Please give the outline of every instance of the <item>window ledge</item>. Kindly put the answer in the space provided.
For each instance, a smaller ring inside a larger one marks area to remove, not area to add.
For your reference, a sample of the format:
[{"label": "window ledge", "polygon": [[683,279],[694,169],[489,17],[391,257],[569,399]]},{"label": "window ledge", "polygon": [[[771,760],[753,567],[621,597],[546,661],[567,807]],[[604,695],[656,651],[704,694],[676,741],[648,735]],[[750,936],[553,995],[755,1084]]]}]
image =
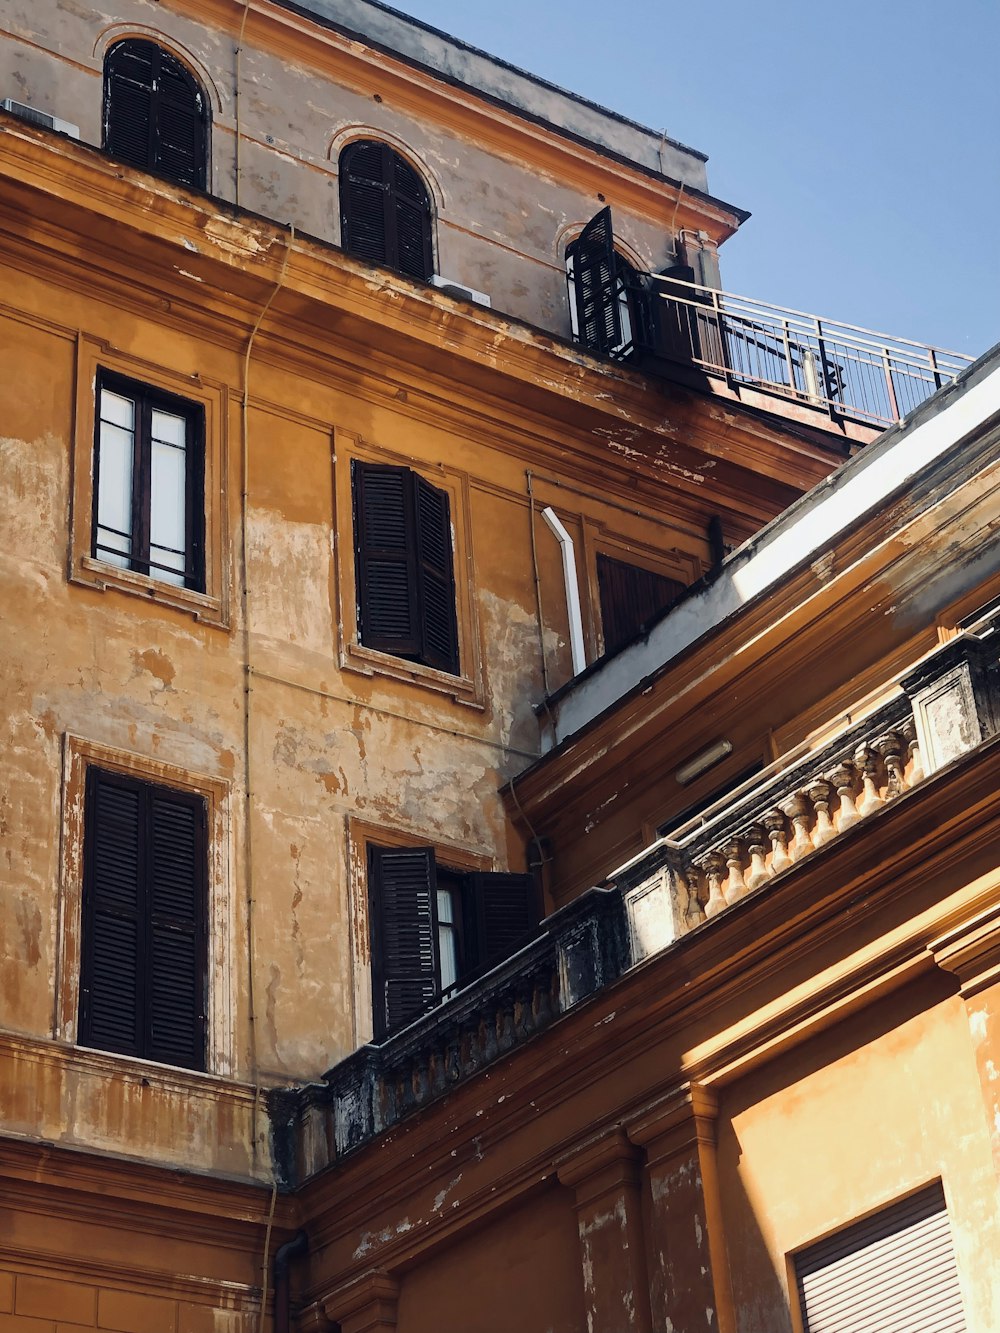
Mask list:
[{"label": "window ledge", "polygon": [[228,628],[228,618],[224,611],[221,598],[166,583],[135,571],[121,569],[91,556],[81,557],[69,581],[103,591],[110,589],[137,596],[189,613],[198,621],[221,628]]},{"label": "window ledge", "polygon": [[395,679],[414,683],[449,696],[456,702],[482,711],[486,707],[473,679],[464,675],[456,675],[352,642],[347,644],[342,656],[341,666],[370,676],[383,675]]}]

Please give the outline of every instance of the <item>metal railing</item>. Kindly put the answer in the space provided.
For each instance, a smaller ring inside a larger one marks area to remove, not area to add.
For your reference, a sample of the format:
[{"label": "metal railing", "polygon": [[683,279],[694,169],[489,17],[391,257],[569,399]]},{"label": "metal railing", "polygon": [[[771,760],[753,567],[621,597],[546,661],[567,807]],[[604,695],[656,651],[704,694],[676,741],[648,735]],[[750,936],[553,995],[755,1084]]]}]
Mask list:
[{"label": "metal railing", "polygon": [[951,382],[974,358],[936,348],[661,275],[652,275],[653,289],[661,299],[659,349],[668,357],[698,366],[709,374],[725,376],[729,382],[778,394],[825,411],[831,416],[883,427],[897,422],[943,385]]}]

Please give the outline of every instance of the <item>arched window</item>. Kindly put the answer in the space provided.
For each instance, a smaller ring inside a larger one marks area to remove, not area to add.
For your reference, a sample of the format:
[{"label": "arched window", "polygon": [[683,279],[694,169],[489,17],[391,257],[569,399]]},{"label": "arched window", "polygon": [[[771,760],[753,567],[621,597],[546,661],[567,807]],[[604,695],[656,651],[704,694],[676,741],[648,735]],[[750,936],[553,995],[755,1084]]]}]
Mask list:
[{"label": "arched window", "polygon": [[649,301],[643,277],[615,248],[610,206],[606,207],[591,220],[576,239],[567,247],[565,257],[572,331],[574,339],[593,351],[618,360],[627,360],[651,345]]},{"label": "arched window", "polygon": [[345,251],[362,259],[387,266],[416,279],[428,281],[434,271],[431,232],[431,205],[429,193],[419,175],[401,156],[385,143],[360,139],[349,144],[340,155],[340,189],[342,244]]},{"label": "arched window", "polygon": [[160,175],[178,183],[202,189],[206,188],[208,111],[207,98],[190,73],[173,55],[147,40],[129,39],[112,46],[106,57],[104,95],[104,147],[113,156],[132,165]]}]

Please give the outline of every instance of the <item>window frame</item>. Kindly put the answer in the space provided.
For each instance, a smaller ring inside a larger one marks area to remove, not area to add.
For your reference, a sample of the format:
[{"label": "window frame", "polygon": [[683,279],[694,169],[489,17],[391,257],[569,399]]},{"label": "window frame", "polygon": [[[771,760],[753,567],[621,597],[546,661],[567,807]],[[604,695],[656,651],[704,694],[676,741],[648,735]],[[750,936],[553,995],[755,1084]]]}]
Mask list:
[{"label": "window frame", "polygon": [[[236,1010],[234,962],[234,890],[231,853],[231,784],[226,780],[101,743],[67,732],[64,737],[61,825],[63,831],[60,861],[60,881],[57,920],[57,970],[53,1035],[97,1063],[108,1060],[140,1071],[152,1068],[183,1072],[184,1077],[233,1077],[236,1067],[234,1017]],[[80,995],[84,921],[83,893],[87,774],[92,767],[203,799],[206,812],[205,952],[206,991],[204,1060],[201,1069],[162,1064],[141,1056],[118,1054],[80,1042]]]},{"label": "window frame", "polygon": [[[229,547],[228,452],[229,388],[224,384],[192,372],[174,371],[136,356],[126,356],[101,339],[82,333],[77,342],[76,396],[71,449],[71,510],[67,565],[69,582],[105,592],[118,591],[186,612],[202,623],[226,629],[230,621],[230,591],[224,560]],[[101,375],[140,385],[166,399],[190,404],[201,413],[201,504],[195,503],[202,540],[202,590],[177,586],[134,569],[124,569],[94,556],[96,497],[95,483],[96,435],[99,426],[98,393]]]},{"label": "window frame", "polygon": [[[132,532],[128,536],[132,547],[127,568],[130,572],[144,574],[152,580],[200,593],[205,592],[204,523],[204,502],[198,504],[198,494],[204,495],[204,410],[201,404],[166,393],[160,389],[101,368],[95,390],[93,482],[92,486],[91,555],[94,560],[124,569],[98,551],[113,552],[100,544],[99,508],[101,487],[102,415],[103,396],[106,391],[132,401],[135,409],[133,440],[131,503],[132,513]],[[185,423],[184,498],[184,520],[185,536],[183,585],[175,585],[159,571],[152,573],[151,517],[153,501],[152,470],[152,413],[161,410],[182,419]]]},{"label": "window frame", "polygon": [[[149,36],[123,36],[110,44],[104,54],[102,101],[102,148],[114,159],[183,187],[206,192],[209,188],[211,118],[211,103],[206,89],[184,61],[165,44]],[[149,105],[146,151],[141,162],[137,153],[123,150],[110,142],[113,137],[112,118],[116,83],[148,95]],[[193,117],[193,142],[191,180],[185,174],[169,170],[162,162],[163,134],[159,122],[161,109],[190,111]],[[125,48],[149,47],[151,78],[148,86],[114,68],[116,57],[120,59]],[[165,61],[190,95],[190,107],[184,107],[164,91],[160,67]]]},{"label": "window frame", "polygon": [[[471,485],[469,475],[444,463],[429,466],[424,460],[376,446],[356,434],[335,427],[333,461],[334,483],[336,604],[339,666],[343,669],[415,683],[430,691],[449,696],[453,702],[482,711],[485,706],[482,648],[477,600],[475,560],[471,524]],[[454,674],[365,645],[360,639],[358,617],[358,570],[355,556],[352,460],[406,467],[448,495],[450,513],[459,673]]]}]

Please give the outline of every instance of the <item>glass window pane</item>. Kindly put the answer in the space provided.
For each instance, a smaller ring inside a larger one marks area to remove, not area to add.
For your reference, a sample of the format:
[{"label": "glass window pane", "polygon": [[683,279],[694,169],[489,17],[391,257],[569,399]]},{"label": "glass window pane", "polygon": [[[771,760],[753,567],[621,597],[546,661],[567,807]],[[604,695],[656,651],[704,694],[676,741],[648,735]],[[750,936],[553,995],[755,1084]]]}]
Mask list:
[{"label": "glass window pane", "polygon": [[454,926],[454,916],[452,896],[448,890],[437,889],[438,922],[438,935],[442,992],[446,992],[458,982],[458,965],[457,938]]},{"label": "glass window pane", "polygon": [[[97,557],[127,569],[132,549],[132,497],[134,438],[132,431],[102,419],[99,439],[97,524],[95,552]],[[131,401],[112,394],[102,393],[102,418],[107,399],[115,399],[114,410],[116,416],[127,415],[121,408],[122,403],[132,414],[134,407]]]},{"label": "glass window pane", "polygon": [[[186,453],[183,447],[183,419],[154,412],[154,436],[151,446],[150,548],[151,575],[169,582],[183,584],[186,542]],[[155,420],[178,422],[182,428],[181,448],[163,442],[155,436]]]},{"label": "glass window pane", "polygon": [[103,388],[101,392],[101,419],[131,432],[134,430],[135,405],[133,400]]},{"label": "glass window pane", "polygon": [[152,419],[151,424],[153,440],[171,444],[183,449],[186,443],[186,423],[185,418],[155,408],[151,415]]}]

